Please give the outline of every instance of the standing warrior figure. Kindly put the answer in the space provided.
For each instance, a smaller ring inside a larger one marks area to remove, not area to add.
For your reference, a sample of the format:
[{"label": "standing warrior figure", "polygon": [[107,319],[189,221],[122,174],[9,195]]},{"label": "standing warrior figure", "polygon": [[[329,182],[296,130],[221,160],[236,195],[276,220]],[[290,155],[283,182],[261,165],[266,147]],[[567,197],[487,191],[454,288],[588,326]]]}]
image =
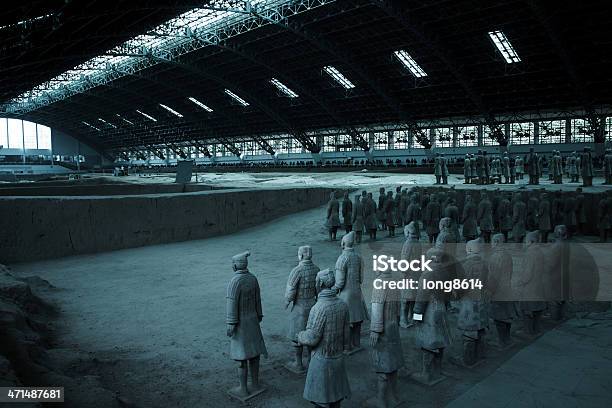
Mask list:
[{"label": "standing warrior figure", "polygon": [[528,233],[525,238],[525,249],[522,270],[518,277],[516,285],[520,295],[520,307],[523,313],[526,333],[530,335],[536,335],[539,331],[539,323],[541,315],[546,308],[546,303],[544,300],[544,287],[542,277],[542,271],[544,267],[542,263],[544,256],[542,251],[539,247],[539,235],[537,231],[533,231]]},{"label": "standing warrior figure", "polygon": [[435,195],[431,197],[431,198],[425,209],[423,220],[424,226],[429,239],[429,243],[435,243],[440,230],[439,229],[439,223],[442,215],[440,203]]},{"label": "standing warrior figure", "polygon": [[351,340],[349,350],[356,352],[361,350],[360,343],[361,323],[368,318],[368,314],[362,292],[361,287],[363,280],[362,257],[353,249],[354,241],[354,233],[352,232],[342,238],[341,245],[343,251],[337,260],[335,267],[335,284],[332,288],[339,293],[338,297],[348,305],[349,315],[349,320],[351,328]]},{"label": "standing warrior figure", "polygon": [[463,226],[462,234],[465,240],[468,241],[476,238],[478,234],[477,227],[477,222],[476,218],[477,214],[477,210],[476,206],[473,201],[473,198],[471,194],[466,194],[465,198],[465,202],[463,210],[462,222]]},{"label": "standing warrior figure", "polygon": [[490,157],[487,156],[487,154],[486,150],[483,150],[482,155],[483,155],[484,169],[485,180],[485,184],[489,184],[491,183],[490,176]]},{"label": "standing warrior figure", "polygon": [[[312,261],[312,250],[310,246],[301,246],[298,250],[298,259],[299,263],[291,272],[288,279],[285,294],[285,308],[287,309],[291,304],[289,320],[288,338],[293,344],[295,359],[293,362],[289,362],[286,366],[290,371],[298,373],[304,372],[304,367],[302,359],[303,351],[303,346],[298,343],[297,337],[298,333],[306,329],[306,325],[310,311],[316,300],[316,276],[320,269]],[[308,350],[308,360],[310,357],[310,350]]]},{"label": "standing warrior figure", "polygon": [[485,174],[484,169],[484,157],[482,153],[482,150],[478,150],[478,152],[475,159],[476,163],[476,174],[478,178],[478,184],[484,184],[484,178]]},{"label": "standing warrior figure", "polygon": [[498,204],[497,211],[499,222],[500,231],[502,232],[505,241],[507,241],[509,232],[513,229],[512,214],[512,209],[508,193],[504,193],[502,197]]},{"label": "standing warrior figure", "polygon": [[352,221],[352,225],[356,234],[356,243],[361,243],[362,235],[364,228],[364,210],[363,205],[360,199],[362,197],[359,195],[355,195],[353,208]]},{"label": "standing warrior figure", "polygon": [[548,197],[546,193],[542,193],[537,214],[538,225],[538,229],[540,233],[540,242],[547,243],[548,241],[548,235],[551,229],[551,220],[550,203]]},{"label": "standing warrior figure", "polygon": [[316,286],[319,291],[316,304],[311,309],[305,331],[298,333],[298,341],[301,345],[311,348],[311,358],[304,387],[303,398],[311,402],[316,406],[332,408],[340,407],[341,401],[351,396],[351,392],[346,369],[344,352],[349,346],[349,313],[346,303],[339,299],[334,288],[334,272],[326,268],[318,273],[316,279]]},{"label": "standing warrior figure", "polygon": [[[480,359],[484,358],[485,338],[484,340],[485,332],[488,326],[488,304],[483,290],[475,288],[475,289],[462,290],[458,291],[460,298],[459,302],[458,325],[459,330],[462,331],[463,345],[463,351],[461,357],[455,361],[464,366],[470,367],[475,365]],[[463,276],[460,278],[478,280],[482,283],[483,287],[487,287],[488,271],[488,267],[481,255],[481,245],[480,240],[472,240],[466,243],[466,250],[467,256],[463,262]]]},{"label": "standing warrior figure", "polygon": [[478,207],[477,214],[477,218],[478,224],[480,228],[480,234],[486,244],[490,242],[491,233],[493,229],[492,209],[492,205],[487,195],[486,191],[480,191],[480,201]]},{"label": "standing warrior figure", "polygon": [[[263,317],[260,292],[257,278],[247,270],[249,251],[231,257],[235,274],[228,284],[226,296],[226,312],[227,335],[230,339],[230,358],[239,362],[239,386],[230,390],[229,394],[243,401],[264,391],[259,382],[259,371],[260,355],[268,356],[260,327],[260,323]],[[249,370],[251,375],[251,384],[247,388],[247,379]]]},{"label": "standing warrior figure", "polygon": [[459,214],[459,210],[455,202],[455,199],[451,197],[447,202],[446,207],[444,211],[444,216],[451,219],[451,229],[454,235],[454,242],[458,243],[460,239],[459,228],[460,217]]},{"label": "standing warrior figure", "polygon": [[394,198],[394,211],[393,213],[394,225],[397,226],[403,227],[403,214],[402,212],[400,216],[400,209],[402,198],[402,191],[401,186],[397,186],[399,187],[396,187],[396,192]]},{"label": "standing warrior figure", "polygon": [[488,290],[492,301],[490,310],[491,316],[495,324],[499,341],[499,346],[502,348],[508,347],[511,343],[510,333],[512,320],[516,318],[516,313],[515,304],[513,300],[511,284],[512,280],[513,264],[512,257],[504,246],[505,238],[503,234],[495,234],[492,238],[492,252],[488,261],[489,274],[488,279]]},{"label": "standing warrior figure", "polygon": [[568,167],[568,171],[571,183],[572,182],[578,182],[578,171],[576,154],[575,150],[567,159]]},{"label": "standing warrior figure", "polygon": [[585,147],[580,159],[581,170],[581,174],[583,179],[583,187],[588,186],[592,186],[593,172],[593,161],[591,152],[589,146]]},{"label": "standing warrior figure", "polygon": [[388,191],[387,198],[384,203],[385,207],[384,208],[385,221],[388,232],[389,237],[395,237],[395,216],[396,218],[395,202],[392,191]]},{"label": "standing warrior figure", "polygon": [[[401,255],[401,259],[405,260],[409,262],[416,259],[420,259],[423,254],[423,249],[418,237],[416,223],[413,221],[404,228],[405,241],[402,248]],[[412,323],[411,319],[414,303],[416,296],[416,290],[407,289],[401,291],[402,297],[400,326],[408,328]],[[403,274],[405,279],[412,279],[418,282],[420,275],[420,271],[409,270]]]},{"label": "standing warrior figure", "polygon": [[509,157],[509,161],[510,179],[510,183],[515,184],[517,176],[516,171],[516,161],[514,157],[510,156]]},{"label": "standing warrior figure", "polygon": [[527,228],[531,231],[538,229],[538,221],[537,216],[538,218],[539,201],[536,195],[536,192],[533,191],[529,192],[529,197],[527,203]]},{"label": "standing warrior figure", "polygon": [[409,198],[407,189],[403,189],[401,193],[401,195],[398,209],[400,221],[399,225],[403,227],[404,226],[410,223],[406,221],[406,214],[407,208],[409,204],[410,199]]},{"label": "standing warrior figure", "polygon": [[605,151],[604,159],[603,164],[603,168],[604,180],[605,178],[604,184],[612,184],[612,149],[608,148]]},{"label": "standing warrior figure", "polygon": [[505,152],[502,161],[502,167],[501,172],[505,180],[505,184],[509,184],[511,179],[510,174],[511,173],[510,166],[510,159],[508,155],[508,152]]},{"label": "standing warrior figure", "polygon": [[470,168],[471,174],[470,183],[474,183],[474,180],[477,176],[477,162],[476,158],[474,154],[470,154]]},{"label": "standing warrior figure", "polygon": [[447,163],[447,159],[445,158],[443,152],[440,156],[441,173],[442,177],[442,183],[444,184],[448,184],[448,175],[449,173]]},{"label": "standing warrior figure", "polygon": [[387,196],[385,192],[385,188],[380,188],[379,191],[378,206],[376,210],[377,218],[380,230],[386,230],[385,203]]},{"label": "standing warrior figure", "polygon": [[578,187],[576,190],[576,209],[577,231],[580,234],[585,234],[585,226],[587,222],[587,213],[585,205],[585,197],[582,192],[582,188]]},{"label": "standing warrior figure", "polygon": [[519,193],[514,193],[513,198],[512,221],[513,225],[512,234],[513,241],[516,243],[521,243],[526,233],[527,205],[522,201]]},{"label": "standing warrior figure", "polygon": [[464,160],[464,184],[470,184],[472,175],[471,170],[470,155],[466,153]]},{"label": "standing warrior figure", "polygon": [[[450,330],[447,321],[447,310],[446,305],[449,295],[442,290],[436,289],[429,289],[419,284],[413,318],[417,325],[416,344],[422,351],[423,363],[421,372],[410,376],[415,380],[428,385],[433,385],[441,381],[445,378],[442,374],[442,362],[444,350],[451,344]],[[452,279],[449,269],[449,262],[444,252],[433,247],[427,253],[427,258],[432,260],[430,271],[424,271],[421,277],[429,281],[444,282]]]},{"label": "standing warrior figure", "polygon": [[515,161],[515,170],[517,177],[517,179],[521,180],[523,179],[524,169],[524,163],[523,158],[519,157],[521,156],[516,156]]},{"label": "standing warrior figure", "polygon": [[562,184],[562,160],[559,151],[553,151],[553,155],[549,167],[552,167],[552,176],[554,184]]},{"label": "standing warrior figure", "polygon": [[535,184],[539,184],[539,157],[537,153],[535,153],[534,148],[530,146],[527,162],[529,178],[529,184],[533,185]]},{"label": "standing warrior figure", "polygon": [[436,179],[436,183],[434,184],[441,184],[442,172],[442,162],[440,153],[436,153],[435,155],[434,162],[434,174]]},{"label": "standing warrior figure", "polygon": [[344,226],[346,233],[352,231],[352,203],[350,200],[348,192],[344,192],[344,197],[342,203],[342,213]]},{"label": "standing warrior figure", "polygon": [[377,387],[377,395],[367,401],[368,406],[387,408],[399,405],[398,384],[398,370],[404,366],[404,360],[399,329],[400,311],[400,291],[390,289],[385,283],[395,280],[389,269],[376,277],[382,281],[382,288],[378,289],[374,287],[372,294],[372,311],[370,331],[370,345],[372,349],[372,362],[378,378]]},{"label": "standing warrior figure", "polygon": [[565,193],[565,197],[563,203],[563,223],[567,229],[567,238],[571,238],[576,232],[577,224],[576,209],[577,211],[577,201],[574,192]]},{"label": "standing warrior figure", "polygon": [[363,215],[365,223],[365,227],[368,232],[370,239],[375,240],[377,232],[377,213],[376,204],[373,199],[372,193],[367,193],[366,199],[363,203]]},{"label": "standing warrior figure", "polygon": [[326,224],[328,228],[330,241],[336,240],[337,231],[340,225],[339,210],[340,206],[338,200],[336,199],[335,192],[330,192],[330,201],[328,202]]},{"label": "standing warrior figure", "polygon": [[405,216],[405,223],[409,224],[413,222],[417,237],[420,238],[420,223],[422,215],[421,212],[421,208],[418,202],[418,198],[416,194],[412,194],[410,197],[410,203],[406,209]]}]

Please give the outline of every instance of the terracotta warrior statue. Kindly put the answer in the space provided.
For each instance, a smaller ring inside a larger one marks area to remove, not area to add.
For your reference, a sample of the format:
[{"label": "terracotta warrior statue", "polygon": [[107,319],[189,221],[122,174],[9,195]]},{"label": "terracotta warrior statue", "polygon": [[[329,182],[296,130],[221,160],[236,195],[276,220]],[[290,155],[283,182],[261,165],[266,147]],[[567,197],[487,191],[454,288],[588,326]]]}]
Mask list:
[{"label": "terracotta warrior statue", "polygon": [[593,161],[592,154],[590,149],[587,145],[580,157],[580,167],[581,173],[583,180],[583,187],[592,186],[592,181],[594,173],[593,168]]},{"label": "terracotta warrior statue", "polygon": [[481,191],[480,196],[480,201],[478,206],[477,215],[477,221],[480,229],[480,233],[485,243],[489,243],[490,239],[491,233],[493,229],[492,208],[492,204],[488,197],[486,191]]},{"label": "terracotta warrior statue", "polygon": [[[264,391],[259,382],[259,371],[260,355],[268,356],[260,327],[260,323],[263,317],[259,284],[257,278],[247,270],[249,251],[233,256],[232,259],[234,274],[228,285],[226,296],[226,312],[227,335],[230,339],[230,357],[239,363],[239,386],[230,390],[229,394],[239,399],[245,400]],[[247,385],[248,371],[251,375],[251,384]]]},{"label": "terracotta warrior statue", "polygon": [[497,214],[499,221],[499,227],[504,237],[507,242],[509,233],[513,229],[512,216],[512,211],[511,204],[509,198],[509,193],[504,193],[502,196],[497,208]]},{"label": "terracotta warrior statue", "polygon": [[[421,372],[411,375],[414,380],[427,385],[433,385],[441,381],[445,378],[442,374],[442,363],[444,351],[450,344],[450,332],[447,320],[447,310],[446,305],[450,295],[442,290],[428,289],[419,284],[414,310],[413,319],[417,325],[416,344],[422,351],[422,367]],[[446,281],[452,279],[448,268],[449,264],[446,254],[439,249],[431,248],[427,253],[426,258],[432,260],[430,266],[432,271],[424,271],[420,278],[430,281]]]},{"label": "terracotta warrior statue", "polygon": [[407,207],[405,213],[405,217],[404,217],[406,224],[414,223],[414,227],[416,232],[416,236],[420,238],[420,222],[422,217],[421,214],[421,207],[418,202],[418,197],[415,193],[410,196],[410,203]]},{"label": "terracotta warrior statue", "polygon": [[371,240],[376,240],[377,230],[377,213],[376,204],[373,198],[372,193],[368,193],[365,200],[362,199],[363,209],[363,215],[365,224],[365,228],[367,231]]},{"label": "terracotta warrior statue", "polygon": [[470,181],[472,176],[471,172],[470,155],[466,153],[464,160],[464,184],[470,184]]},{"label": "terracotta warrior statue", "polygon": [[516,156],[515,163],[515,171],[517,178],[517,179],[521,180],[523,179],[524,169],[524,160],[520,156]]},{"label": "terracotta warrior statue", "polygon": [[527,208],[526,204],[521,198],[519,193],[514,193],[513,196],[512,203],[513,207],[512,212],[512,224],[513,222],[512,235],[513,241],[516,243],[522,243],[526,232]]},{"label": "terracotta warrior statue", "polygon": [[[372,349],[372,361],[377,377],[377,392],[376,396],[367,401],[368,406],[380,407],[384,408],[397,406],[399,402],[398,385],[398,370],[404,366],[404,361],[399,329],[400,309],[400,292],[384,286],[381,288],[374,287],[372,293],[372,310],[370,330],[370,345]],[[377,278],[387,282],[395,280],[390,270],[378,274]]]},{"label": "terracotta warrior statue", "polygon": [[435,153],[434,164],[434,174],[436,179],[436,183],[434,184],[441,184],[442,176],[442,159],[440,153]]},{"label": "terracotta warrior statue", "polygon": [[440,231],[439,228],[439,224],[442,214],[441,206],[437,198],[434,194],[425,208],[423,219],[424,226],[429,239],[429,243],[435,243],[438,235]]},{"label": "terracotta warrior statue", "polygon": [[396,226],[395,219],[396,212],[395,205],[396,203],[394,199],[392,191],[387,191],[387,198],[384,204],[384,211],[385,223],[388,233],[388,237],[395,237],[395,224]]},{"label": "terracotta warrior statue", "polygon": [[510,334],[512,321],[517,317],[516,312],[515,303],[513,299],[511,283],[512,279],[513,265],[512,257],[505,246],[506,240],[504,234],[495,234],[492,238],[492,251],[488,260],[488,264],[489,274],[487,284],[491,301],[490,313],[496,327],[500,348],[507,348],[511,343],[511,339]]},{"label": "terracotta warrior statue", "polygon": [[548,242],[548,235],[552,228],[551,223],[551,216],[550,203],[548,199],[548,195],[546,193],[542,193],[540,198],[539,206],[537,214],[538,225],[538,229],[540,233],[540,242],[544,243]]},{"label": "terracotta warrior statue", "polygon": [[353,352],[361,350],[360,344],[361,326],[362,322],[368,318],[368,314],[363,296],[361,287],[363,280],[362,257],[353,249],[355,234],[352,232],[343,237],[341,242],[342,252],[338,258],[335,267],[335,284],[332,288],[340,294],[337,296],[347,304],[349,312],[349,321],[351,329],[351,340],[349,350]]},{"label": "terracotta warrior statue", "polygon": [[326,224],[329,232],[329,236],[330,240],[336,240],[337,231],[340,225],[339,211],[340,205],[337,199],[336,200],[335,192],[330,192],[330,201],[328,202],[326,220]]},{"label": "terracotta warrior statue", "polygon": [[[419,241],[419,237],[417,234],[417,230],[416,223],[413,221],[404,228],[405,241],[402,248],[401,255],[401,259],[405,260],[409,262],[416,259],[420,259],[423,254],[423,249],[422,245]],[[407,290],[401,290],[401,299],[402,301],[400,325],[405,328],[410,326],[412,323],[412,312],[416,295],[416,290],[405,289]],[[418,281],[421,273],[420,271],[414,271],[410,270],[404,273],[404,278]]]},{"label": "terracotta warrior statue", "polygon": [[451,219],[451,229],[455,236],[455,242],[459,242],[460,237],[459,232],[459,220],[460,222],[459,210],[455,202],[455,198],[449,198],[446,206],[443,212],[444,216]]},{"label": "terracotta warrior statue", "polygon": [[349,314],[348,307],[345,302],[338,298],[334,288],[335,281],[334,272],[328,268],[317,273],[316,284],[318,292],[317,302],[311,309],[305,331],[298,333],[297,338],[300,345],[311,348],[311,358],[304,387],[303,398],[311,402],[317,407],[326,407],[331,408],[340,407],[341,401],[352,396],[348,380],[344,352],[349,346]]},{"label": "terracotta warrior statue", "polygon": [[[285,308],[290,310],[289,320],[288,338],[293,344],[295,360],[285,365],[290,371],[298,373],[304,372],[303,355],[303,347],[297,342],[297,334],[301,331],[305,330],[309,314],[312,307],[316,301],[316,290],[315,288],[316,276],[320,269],[312,261],[312,250],[310,246],[301,246],[298,250],[298,259],[299,263],[290,273],[287,283],[285,293]],[[310,356],[310,350],[308,350],[308,359]]]},{"label": "terracotta warrior statue", "polygon": [[466,192],[465,198],[465,202],[463,210],[462,223],[463,225],[462,234],[465,240],[468,241],[476,238],[478,234],[477,229],[476,213],[477,209],[475,204],[474,204],[472,195]]},{"label": "terracotta warrior statue", "polygon": [[535,152],[533,147],[529,147],[529,154],[527,160],[528,171],[529,177],[529,184],[539,184],[539,179],[540,175],[539,168],[539,161],[540,159],[537,153]]},{"label": "terracotta warrior statue", "polygon": [[516,284],[519,295],[521,300],[520,307],[524,316],[524,322],[526,334],[531,335],[536,335],[539,331],[539,324],[541,316],[546,307],[546,303],[544,300],[544,287],[542,277],[542,271],[544,267],[542,264],[544,257],[543,253],[539,246],[539,235],[538,231],[528,232],[525,238],[523,266],[521,272],[517,277]]},{"label": "terracotta warrior statue", "polygon": [[452,228],[452,220],[447,217],[440,219],[439,228],[440,232],[436,239],[435,247],[445,252],[448,256],[453,257],[456,255],[456,247],[457,241],[455,238],[455,233]]},{"label": "terracotta warrior statue", "polygon": [[608,148],[605,151],[605,153],[603,163],[603,169],[602,167],[604,178],[604,183],[602,184],[612,184],[612,149]]},{"label": "terracotta warrior statue", "polygon": [[353,208],[352,221],[352,226],[356,234],[356,243],[361,243],[364,226],[364,210],[360,195],[355,195]]},{"label": "terracotta warrior statue", "polygon": [[348,192],[345,192],[342,203],[342,207],[341,212],[342,212],[343,222],[346,233],[352,231],[352,217],[353,213],[352,208],[352,203],[350,200]]},{"label": "terracotta warrior statue", "polygon": [[[459,303],[459,310],[457,322],[459,329],[462,333],[463,345],[463,349],[461,357],[454,360],[464,366],[471,367],[484,358],[485,342],[485,332],[488,327],[488,303],[486,299],[485,293],[482,289],[474,288],[475,289],[459,290],[456,291],[460,298]],[[488,266],[481,254],[482,250],[482,242],[478,239],[466,242],[466,250],[467,256],[463,262],[463,272],[460,278],[468,280],[479,280],[482,284],[483,288],[487,288],[488,270]]]}]

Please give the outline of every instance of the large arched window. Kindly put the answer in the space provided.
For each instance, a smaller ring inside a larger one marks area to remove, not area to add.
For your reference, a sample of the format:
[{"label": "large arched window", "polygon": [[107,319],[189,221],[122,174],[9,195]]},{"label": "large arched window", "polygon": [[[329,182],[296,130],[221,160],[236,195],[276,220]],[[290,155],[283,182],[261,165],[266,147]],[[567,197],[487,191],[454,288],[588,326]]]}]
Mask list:
[{"label": "large arched window", "polygon": [[26,149],[51,150],[51,129],[43,125],[19,119],[5,118],[0,118],[0,145],[5,149]]}]

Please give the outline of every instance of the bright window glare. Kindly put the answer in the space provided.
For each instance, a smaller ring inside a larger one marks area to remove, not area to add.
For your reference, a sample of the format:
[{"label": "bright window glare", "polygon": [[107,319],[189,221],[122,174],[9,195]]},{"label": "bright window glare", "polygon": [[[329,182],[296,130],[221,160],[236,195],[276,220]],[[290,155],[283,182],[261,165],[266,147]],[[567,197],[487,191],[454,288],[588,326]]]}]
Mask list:
[{"label": "bright window glare", "polygon": [[183,116],[183,115],[166,105],[160,103],[159,105],[166,110],[171,113],[180,118],[184,117]]},{"label": "bright window glare", "polygon": [[241,105],[247,107],[245,106],[249,106],[249,103],[244,100],[228,89],[225,89],[225,93]]},{"label": "bright window glare", "polygon": [[139,110],[136,110],[136,112],[149,119],[154,122],[158,122],[156,121],[158,120],[153,117]]},{"label": "bright window glare", "polygon": [[208,112],[213,112],[213,109],[209,107],[200,101],[193,97],[189,97],[188,99],[195,104],[199,106]]},{"label": "bright window glare", "polygon": [[270,81],[278,90],[288,97],[293,98],[297,98],[300,96],[277,79],[273,77]]},{"label": "bright window glare", "polygon": [[409,54],[407,51],[404,50],[394,51],[394,54],[399,61],[416,77],[419,78],[427,76],[425,72],[416,62]]},{"label": "bright window glare", "polygon": [[520,62],[521,60],[513,47],[503,32],[498,30],[499,31],[492,31],[487,33],[508,64],[513,63]]},{"label": "bright window glare", "polygon": [[332,66],[325,66],[323,69],[328,75],[346,89],[350,89],[355,88],[355,85],[347,78],[334,67]]}]

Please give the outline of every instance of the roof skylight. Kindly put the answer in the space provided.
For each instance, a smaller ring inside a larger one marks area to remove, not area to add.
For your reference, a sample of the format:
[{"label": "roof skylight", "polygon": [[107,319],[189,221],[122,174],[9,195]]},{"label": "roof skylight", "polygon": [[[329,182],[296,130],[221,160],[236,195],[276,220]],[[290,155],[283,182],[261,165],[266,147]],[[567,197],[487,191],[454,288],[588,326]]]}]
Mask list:
[{"label": "roof skylight", "polygon": [[343,87],[346,89],[350,89],[355,88],[355,85],[346,77],[341,73],[335,67],[331,66],[325,66],[323,69],[328,75]]},{"label": "roof skylight", "polygon": [[149,119],[154,122],[158,122],[156,121],[158,120],[153,117],[139,110],[136,110],[136,112]]},{"label": "roof skylight", "polygon": [[487,33],[508,64],[520,62],[521,60],[520,58],[506,36],[501,30],[493,31]]},{"label": "roof skylight", "polygon": [[101,118],[98,118],[97,120],[113,128],[117,128],[117,126]]},{"label": "roof skylight", "polygon": [[417,78],[428,76],[425,72],[416,62],[409,54],[406,50],[399,50],[394,52],[395,57]]},{"label": "roof skylight", "polygon": [[245,107],[250,105],[249,104],[249,103],[244,100],[228,89],[225,89],[224,92],[233,99],[241,105]]},{"label": "roof skylight", "polygon": [[25,113],[115,80],[128,74],[141,71],[157,64],[163,59],[173,60],[183,55],[269,24],[273,24],[274,19],[279,18],[287,19],[293,16],[322,6],[335,0],[300,1],[290,0],[259,0],[241,1],[215,0],[185,12],[157,26],[145,33],[134,37],[101,54],[78,65],[16,97],[4,104],[0,105],[0,111],[15,113]]},{"label": "roof skylight", "polygon": [[273,77],[270,81],[276,88],[286,96],[290,98],[297,98],[300,96],[284,84],[277,79]]},{"label": "roof skylight", "polygon": [[85,121],[80,122],[87,126],[95,130],[99,131],[101,130],[97,127]]},{"label": "roof skylight", "polygon": [[159,103],[159,107],[160,106],[169,112],[180,118],[181,118],[184,116],[175,110],[166,105]]},{"label": "roof skylight", "polygon": [[211,112],[213,112],[213,109],[209,107],[200,101],[193,97],[188,97],[188,98],[190,101],[204,109],[206,111],[210,113]]},{"label": "roof skylight", "polygon": [[134,123],[118,114],[116,114],[117,117],[121,119],[125,122],[131,125],[134,125]]}]

